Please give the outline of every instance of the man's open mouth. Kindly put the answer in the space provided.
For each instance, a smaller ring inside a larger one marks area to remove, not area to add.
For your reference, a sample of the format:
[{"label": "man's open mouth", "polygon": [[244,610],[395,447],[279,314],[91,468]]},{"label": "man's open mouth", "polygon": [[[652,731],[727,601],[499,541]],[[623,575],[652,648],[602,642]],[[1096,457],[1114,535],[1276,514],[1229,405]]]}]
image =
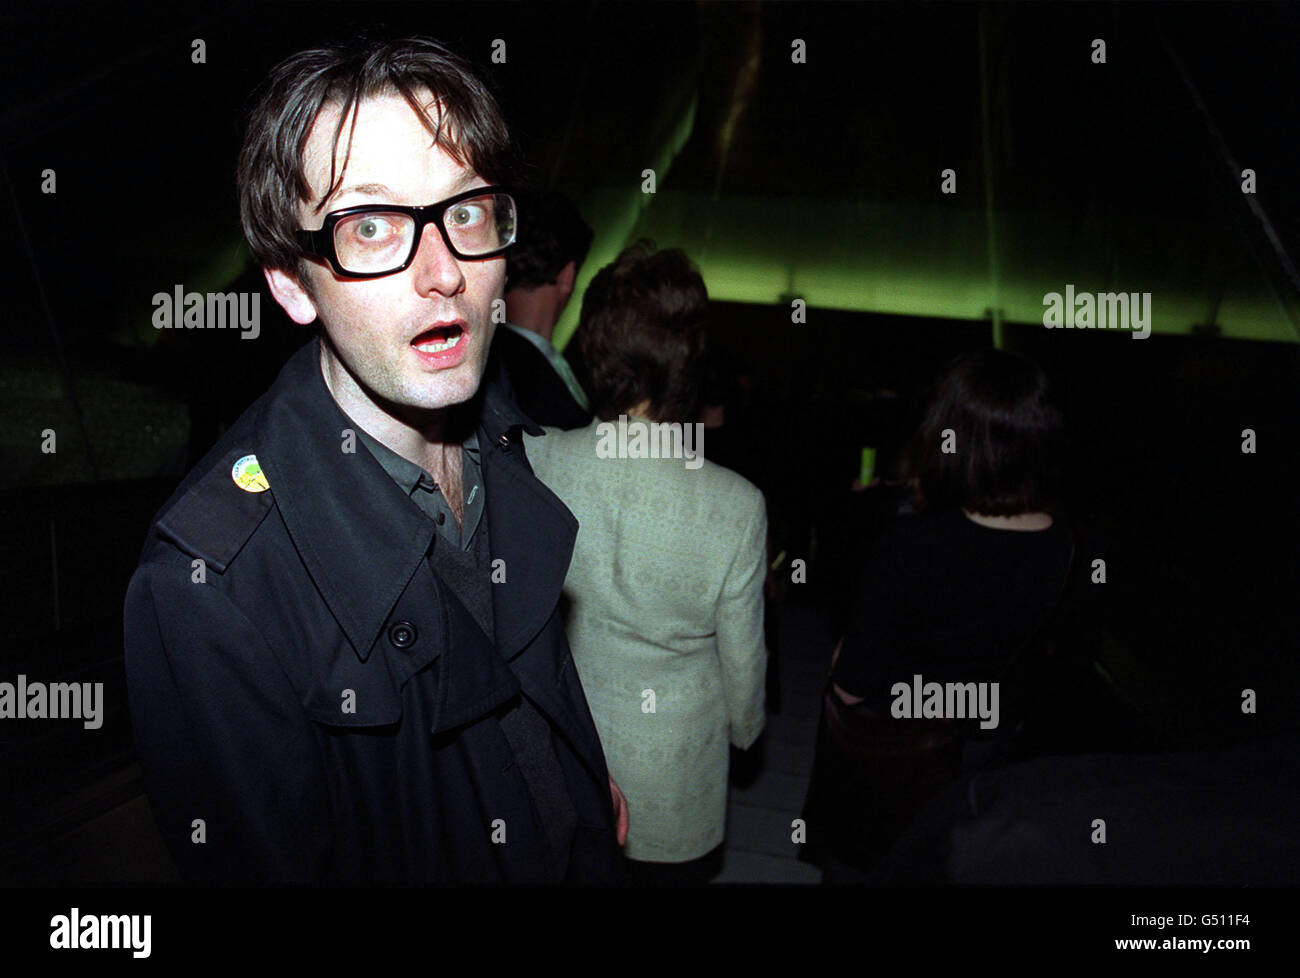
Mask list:
[{"label": "man's open mouth", "polygon": [[436,326],[418,335],[411,341],[411,345],[420,353],[434,354],[448,351],[456,347],[464,337],[464,328],[459,324],[452,324]]}]

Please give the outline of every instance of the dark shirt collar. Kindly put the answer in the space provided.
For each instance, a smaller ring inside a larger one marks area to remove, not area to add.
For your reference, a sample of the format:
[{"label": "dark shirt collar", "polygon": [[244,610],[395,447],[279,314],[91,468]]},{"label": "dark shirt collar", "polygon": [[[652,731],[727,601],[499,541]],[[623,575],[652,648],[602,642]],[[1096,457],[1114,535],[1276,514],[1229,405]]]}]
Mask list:
[{"label": "dark shirt collar", "polygon": [[[411,495],[423,480],[428,483],[433,481],[432,476],[422,467],[394,451],[370,435],[358,426],[356,431],[359,438],[389,475],[407,495]],[[472,430],[462,443],[461,448],[470,455],[465,464],[478,465],[479,449],[477,432]]]},{"label": "dark shirt collar", "polygon": [[462,523],[458,524],[449,503],[438,484],[427,470],[395,452],[371,436],[358,425],[355,430],[361,441],[395,482],[422,511],[435,521],[438,534],[451,545],[463,550],[468,550],[478,529],[484,507],[484,495],[477,432],[472,430],[461,441]]}]

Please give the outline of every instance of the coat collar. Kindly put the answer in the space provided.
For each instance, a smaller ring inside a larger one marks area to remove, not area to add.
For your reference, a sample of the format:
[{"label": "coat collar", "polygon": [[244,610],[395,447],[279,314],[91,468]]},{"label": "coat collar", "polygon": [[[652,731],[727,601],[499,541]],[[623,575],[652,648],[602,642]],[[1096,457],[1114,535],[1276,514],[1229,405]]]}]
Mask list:
[{"label": "coat collar", "polygon": [[[365,662],[390,613],[426,555],[435,531],[432,524],[365,448],[345,453],[345,432],[356,427],[333,400],[320,371],[318,339],[305,345],[289,359],[270,391],[255,440],[257,456],[286,527],[306,567],[359,658]],[[500,389],[499,364],[491,360],[476,398],[493,555],[506,559],[506,570],[553,585],[554,596],[526,587],[494,590],[495,619],[501,653],[517,652],[547,599],[557,603],[577,527],[572,515],[530,474],[520,448],[513,446],[518,463],[487,464],[498,454],[509,455],[518,427],[535,434],[541,432]],[[530,523],[526,509],[534,509],[550,495],[549,518]],[[539,540],[559,530],[562,539]]]}]

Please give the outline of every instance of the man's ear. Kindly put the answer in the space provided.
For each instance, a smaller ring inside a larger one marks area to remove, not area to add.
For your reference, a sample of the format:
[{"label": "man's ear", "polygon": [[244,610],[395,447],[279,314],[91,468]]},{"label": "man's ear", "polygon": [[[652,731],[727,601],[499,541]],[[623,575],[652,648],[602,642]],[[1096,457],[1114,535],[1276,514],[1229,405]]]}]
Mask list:
[{"label": "man's ear", "polygon": [[264,273],[270,292],[275,300],[292,320],[301,325],[311,324],[317,317],[317,311],[314,303],[302,286],[294,277],[280,269],[263,268]]},{"label": "man's ear", "polygon": [[576,278],[576,267],[575,262],[571,260],[561,269],[556,278],[555,283],[559,290],[565,304],[572,295]]}]

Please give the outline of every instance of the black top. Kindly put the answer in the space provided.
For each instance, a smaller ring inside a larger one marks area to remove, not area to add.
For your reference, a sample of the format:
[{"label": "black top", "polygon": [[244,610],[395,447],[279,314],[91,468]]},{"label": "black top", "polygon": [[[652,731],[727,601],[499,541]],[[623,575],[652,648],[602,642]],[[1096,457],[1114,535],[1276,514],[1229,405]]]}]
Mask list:
[{"label": "black top", "polygon": [[895,682],[911,684],[919,673],[924,682],[1000,682],[999,731],[983,732],[989,737],[1008,730],[1021,711],[1020,692],[1006,668],[1033,638],[1060,595],[1069,562],[1070,537],[1059,519],[1042,531],[998,530],[979,525],[957,510],[897,517],[885,530],[866,564],[835,672],[835,681],[845,692],[865,698],[867,706],[888,716]]}]

